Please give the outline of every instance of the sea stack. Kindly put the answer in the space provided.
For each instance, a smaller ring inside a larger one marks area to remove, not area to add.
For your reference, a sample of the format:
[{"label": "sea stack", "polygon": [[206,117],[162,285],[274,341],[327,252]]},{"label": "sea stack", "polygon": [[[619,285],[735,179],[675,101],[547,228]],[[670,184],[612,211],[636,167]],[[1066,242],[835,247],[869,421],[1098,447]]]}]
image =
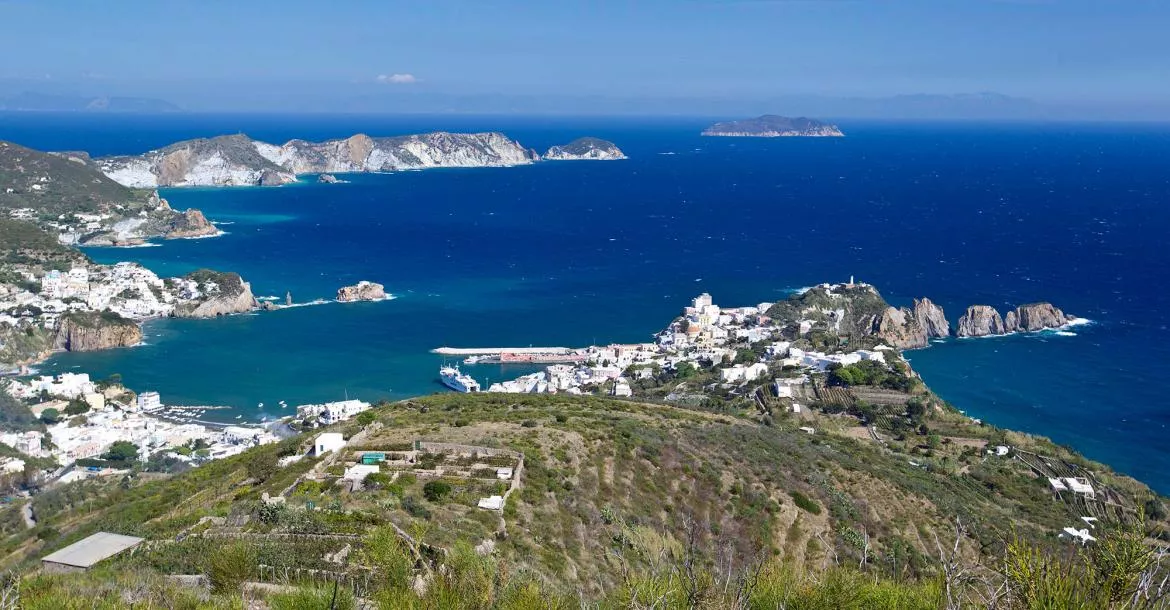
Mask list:
[{"label": "sea stack", "polygon": [[913,303],[913,311],[914,317],[925,332],[928,339],[949,337],[951,333],[949,323],[942,308],[934,303],[928,298],[915,299]]},{"label": "sea stack", "polygon": [[1005,334],[1005,326],[1000,314],[995,308],[987,305],[974,305],[967,308],[966,313],[958,320],[957,337],[979,337]]},{"label": "sea stack", "polygon": [[338,290],[336,301],[341,302],[372,301],[385,299],[386,295],[384,291],[384,286],[377,283],[366,281],[360,281],[357,285],[343,287]]},{"label": "sea stack", "polygon": [[1046,302],[1042,302],[1023,305],[1007,313],[1005,320],[1005,332],[1031,332],[1053,328],[1058,328],[1068,323],[1070,319],[1063,311]]}]

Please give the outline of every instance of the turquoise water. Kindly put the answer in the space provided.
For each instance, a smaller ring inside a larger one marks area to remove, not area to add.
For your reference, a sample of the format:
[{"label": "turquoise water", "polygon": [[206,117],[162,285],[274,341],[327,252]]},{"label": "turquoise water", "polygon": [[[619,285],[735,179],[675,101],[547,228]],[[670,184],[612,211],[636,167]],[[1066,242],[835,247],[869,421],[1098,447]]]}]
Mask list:
[{"label": "turquoise water", "polygon": [[[953,323],[968,303],[1010,305],[1048,299],[1069,312],[1095,321],[1067,336],[1053,334],[948,342],[909,355],[929,385],[956,406],[996,424],[1043,433],[1170,492],[1166,363],[1170,361],[1164,237],[1170,228],[1170,185],[1162,161],[1170,156],[1170,128],[1138,125],[845,124],[847,139],[707,139],[696,136],[706,119],[631,121],[473,117],[219,117],[125,118],[58,124],[0,114],[5,137],[46,148],[130,153],[185,137],[240,131],[271,140],[345,136],[357,131],[386,135],[434,129],[499,129],[537,149],[587,134],[614,140],[632,157],[622,162],[542,163],[534,166],[347,176],[351,184],[275,188],[174,190],[164,193],[175,207],[200,207],[229,233],[217,239],[169,241],[156,248],[90,250],[98,261],[137,260],[162,274],[178,274],[200,267],[237,270],[261,296],[291,293],[299,303],[332,296],[339,286],[366,279],[382,283],[399,298],[379,303],[329,304],[209,321],[160,320],[146,325],[146,346],[100,353],[60,355],[44,368],[122,374],[134,388],[159,390],[168,403],[231,404],[250,419],[281,414],[274,406],[350,396],[372,399],[442,391],[434,377],[442,359],[428,351],[442,345],[571,345],[648,339],[698,292],[709,291],[721,305],[780,299],[791,288],[855,277],[876,284],[894,304],[925,294],[944,306]],[[520,375],[528,368],[473,367],[481,382]]]}]

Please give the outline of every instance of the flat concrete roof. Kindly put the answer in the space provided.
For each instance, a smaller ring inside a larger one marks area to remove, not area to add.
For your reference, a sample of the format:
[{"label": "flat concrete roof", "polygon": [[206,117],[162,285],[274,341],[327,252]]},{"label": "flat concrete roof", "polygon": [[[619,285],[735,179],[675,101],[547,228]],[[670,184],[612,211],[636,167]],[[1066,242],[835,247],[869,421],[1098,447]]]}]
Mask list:
[{"label": "flat concrete roof", "polygon": [[104,532],[99,532],[44,557],[42,561],[67,565],[84,568],[88,568],[100,561],[136,546],[144,540],[140,538]]}]

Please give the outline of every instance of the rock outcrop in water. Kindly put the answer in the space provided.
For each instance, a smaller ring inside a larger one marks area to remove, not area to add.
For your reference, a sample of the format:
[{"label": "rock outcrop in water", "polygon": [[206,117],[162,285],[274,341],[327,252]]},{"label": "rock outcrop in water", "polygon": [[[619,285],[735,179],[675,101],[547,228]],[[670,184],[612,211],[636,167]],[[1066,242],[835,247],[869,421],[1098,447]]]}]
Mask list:
[{"label": "rock outcrop in water", "polygon": [[1006,332],[1033,332],[1041,330],[1061,327],[1067,324],[1071,319],[1061,310],[1046,302],[1041,302],[1023,305],[1007,313],[1004,322]]},{"label": "rock outcrop in water", "polygon": [[901,349],[911,349],[925,347],[930,339],[950,337],[949,324],[942,309],[927,298],[914,299],[913,308],[900,308],[888,307],[876,320],[873,327],[873,334],[888,344]]},{"label": "rock outcrop in water", "polygon": [[385,299],[387,295],[384,291],[384,286],[377,283],[366,281],[362,281],[357,284],[352,286],[345,286],[338,290],[336,300],[340,302],[372,301]]},{"label": "rock outcrop in water", "polygon": [[758,118],[714,123],[700,134],[706,136],[772,137],[843,137],[844,133],[835,125],[825,123],[804,117],[792,118],[774,115],[763,115]]},{"label": "rock outcrop in water", "polygon": [[957,337],[979,337],[1005,334],[1006,328],[999,312],[993,307],[986,305],[974,305],[967,308],[966,313],[959,319],[956,333]]},{"label": "rock outcrop in water", "polygon": [[938,338],[946,338],[950,336],[951,332],[949,323],[942,308],[934,303],[928,298],[915,299],[913,303],[913,315],[918,324],[925,332],[927,339]]},{"label": "rock outcrop in water", "polygon": [[67,314],[61,317],[54,341],[54,348],[69,351],[92,351],[112,348],[134,346],[142,341],[142,331],[136,322],[111,312],[87,312]]},{"label": "rock outcrop in water", "polygon": [[568,144],[550,147],[543,158],[550,160],[620,160],[628,157],[612,142],[592,137],[585,137],[574,140]]},{"label": "rock outcrop in water", "polygon": [[194,209],[189,209],[184,212],[178,213],[176,217],[171,221],[164,234],[165,238],[186,238],[216,235],[220,232],[213,224],[209,222],[200,210]]},{"label": "rock outcrop in water", "polygon": [[207,318],[248,312],[259,308],[259,303],[252,293],[250,285],[235,273],[223,273],[207,270],[200,270],[187,275],[184,279],[195,282],[198,287],[199,296],[176,305],[174,316],[182,318]]}]

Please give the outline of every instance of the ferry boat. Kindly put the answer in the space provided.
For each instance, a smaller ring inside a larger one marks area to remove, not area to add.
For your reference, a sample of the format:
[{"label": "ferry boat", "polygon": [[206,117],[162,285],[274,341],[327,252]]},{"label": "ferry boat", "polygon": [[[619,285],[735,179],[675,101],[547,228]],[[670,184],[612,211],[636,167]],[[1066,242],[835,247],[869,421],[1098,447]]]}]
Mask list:
[{"label": "ferry boat", "polygon": [[439,372],[442,383],[451,389],[463,393],[479,392],[481,388],[478,382],[470,376],[461,372],[455,367],[445,366],[440,368]]}]

